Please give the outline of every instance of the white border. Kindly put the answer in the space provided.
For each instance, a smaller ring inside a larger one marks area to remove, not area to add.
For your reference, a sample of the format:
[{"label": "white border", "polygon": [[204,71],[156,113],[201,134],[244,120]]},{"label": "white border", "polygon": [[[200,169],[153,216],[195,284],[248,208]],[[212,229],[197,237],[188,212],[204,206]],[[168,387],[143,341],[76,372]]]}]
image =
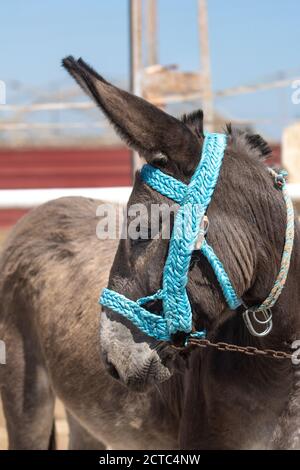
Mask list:
[{"label": "white border", "polygon": [[0,190],[0,209],[19,208],[31,208],[42,204],[48,201],[62,197],[76,196],[80,196],[97,199],[105,201],[120,203],[126,203],[129,198],[132,188],[130,187],[110,187],[106,188],[77,188],[31,189],[16,189]]},{"label": "white border", "polygon": [[[16,189],[0,190],[0,209],[19,208],[31,208],[42,204],[48,201],[62,197],[76,196],[80,196],[97,199],[105,201],[120,203],[125,203],[128,201],[132,188],[130,187],[109,187],[105,188],[71,188],[37,189]],[[294,202],[300,202],[300,184],[288,184],[288,190]]]}]

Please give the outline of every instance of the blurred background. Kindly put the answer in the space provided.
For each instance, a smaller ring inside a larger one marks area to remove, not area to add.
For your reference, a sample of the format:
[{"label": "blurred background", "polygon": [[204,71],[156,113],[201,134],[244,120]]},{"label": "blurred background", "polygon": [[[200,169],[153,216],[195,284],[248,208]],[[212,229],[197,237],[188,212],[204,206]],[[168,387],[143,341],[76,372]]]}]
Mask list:
[{"label": "blurred background", "polygon": [[146,98],[175,116],[200,107],[204,109],[206,130],[221,130],[226,122],[260,133],[269,141],[273,150],[272,164],[283,164],[290,172],[291,191],[295,201],[299,196],[299,187],[300,71],[297,49],[300,39],[300,3],[296,0],[254,0],[250,2],[243,0],[127,0],[53,0],[40,2],[36,0],[2,0],[1,5],[0,46],[1,50],[0,81],[0,230],[12,226],[30,207],[57,196],[80,193],[100,197],[112,194],[111,190],[98,190],[102,188],[128,187],[131,183],[133,170],[139,161],[118,139],[101,113],[81,91],[61,67],[61,59],[68,54],[83,58],[109,80]]}]

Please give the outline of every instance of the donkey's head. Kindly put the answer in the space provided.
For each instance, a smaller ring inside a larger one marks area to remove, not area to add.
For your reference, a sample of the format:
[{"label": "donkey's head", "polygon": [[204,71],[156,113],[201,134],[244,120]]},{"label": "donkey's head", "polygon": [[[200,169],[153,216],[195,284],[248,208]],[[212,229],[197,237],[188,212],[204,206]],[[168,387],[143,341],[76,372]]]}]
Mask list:
[{"label": "donkey's head", "polygon": [[[261,137],[235,131],[228,127],[228,143],[217,186],[207,213],[210,224],[207,239],[222,262],[238,295],[251,305],[259,304],[266,296],[272,285],[278,264],[275,253],[269,246],[282,242],[284,234],[283,226],[275,233],[269,231],[274,208],[274,198],[278,198],[277,208],[284,214],[284,206],[281,198],[276,192],[260,158],[270,151]],[[109,119],[122,139],[150,163],[165,173],[184,183],[188,183],[199,162],[204,138],[201,111],[197,111],[178,120],[142,99],[111,85],[80,59],[76,61],[71,56],[62,63],[87,94],[93,98]],[[167,208],[173,206],[174,202],[148,186],[137,173],[128,205],[128,213],[135,204],[142,204],[145,209],[140,215],[135,236],[124,237],[120,242],[110,274],[109,289],[124,295],[128,299],[136,300],[154,293],[160,289],[169,243],[167,226],[172,218],[163,216],[166,212],[158,210],[159,223],[151,223],[153,206]],[[170,378],[177,355],[167,342],[160,342],[143,333],[127,319],[109,309],[103,309],[101,321],[101,346],[103,357],[111,374],[132,388],[142,390],[147,386]],[[235,317],[241,321],[237,312],[229,309],[210,265],[200,252],[195,251],[190,265],[187,289],[193,313],[193,326],[198,330],[206,329],[208,333],[213,332],[231,318]],[[160,314],[162,301],[156,298],[144,306],[150,312]],[[132,221],[130,215],[127,220],[128,226]]]}]

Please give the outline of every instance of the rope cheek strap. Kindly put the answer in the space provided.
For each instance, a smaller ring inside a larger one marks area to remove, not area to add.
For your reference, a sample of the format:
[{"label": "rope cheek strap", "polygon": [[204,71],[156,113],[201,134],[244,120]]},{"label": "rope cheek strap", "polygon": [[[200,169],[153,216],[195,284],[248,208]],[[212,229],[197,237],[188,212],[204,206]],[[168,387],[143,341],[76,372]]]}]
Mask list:
[{"label": "rope cheek strap", "polygon": [[[104,289],[99,300],[100,304],[124,316],[144,333],[159,340],[170,341],[173,335],[178,332],[183,332],[192,337],[205,338],[206,331],[192,332],[192,310],[187,293],[188,274],[192,253],[200,241],[200,250],[209,262],[221,287],[225,299],[230,309],[234,310],[243,303],[236,293],[234,288],[221,262],[216,255],[213,249],[204,239],[203,220],[216,186],[223,160],[227,139],[224,134],[206,134],[202,151],[201,159],[189,184],[185,184],[147,164],[142,168],[141,177],[148,185],[160,193],[178,203],[180,207],[176,216],[167,258],[163,273],[163,279],[162,288],[152,295],[133,301],[118,293],[109,289]],[[163,307],[162,312],[158,315],[151,313],[142,306],[150,300],[161,299]],[[288,244],[287,255],[284,254],[285,266],[288,270],[289,260],[294,240],[290,238]],[[249,331],[254,334],[251,328],[252,324],[249,315],[250,310],[246,310],[244,318]],[[284,283],[281,277],[276,284],[280,284],[275,293],[276,301],[283,287]],[[288,205],[289,227],[293,226],[293,215]],[[261,311],[259,306],[250,312]],[[270,307],[264,306],[263,311]]]}]

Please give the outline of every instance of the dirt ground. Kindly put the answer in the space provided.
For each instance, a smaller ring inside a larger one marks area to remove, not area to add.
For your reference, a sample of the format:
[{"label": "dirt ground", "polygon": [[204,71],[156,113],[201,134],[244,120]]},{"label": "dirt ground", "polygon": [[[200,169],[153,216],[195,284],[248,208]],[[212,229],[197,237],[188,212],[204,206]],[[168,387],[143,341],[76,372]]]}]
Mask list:
[{"label": "dirt ground", "polygon": [[1,229],[3,230],[0,229],[0,246],[1,244],[4,240],[7,235],[8,231],[9,230],[5,230]]},{"label": "dirt ground", "polygon": [[[68,426],[65,417],[64,407],[58,400],[56,404],[55,414],[55,418],[57,438],[57,445],[59,450],[67,449],[68,445]],[[5,424],[5,420],[1,403],[1,398],[0,401],[0,450],[4,450],[7,449],[8,442],[7,441],[7,436]],[[0,230],[0,245],[4,240],[7,235],[8,231],[6,230]],[[22,425],[22,423],[19,424]]]}]

